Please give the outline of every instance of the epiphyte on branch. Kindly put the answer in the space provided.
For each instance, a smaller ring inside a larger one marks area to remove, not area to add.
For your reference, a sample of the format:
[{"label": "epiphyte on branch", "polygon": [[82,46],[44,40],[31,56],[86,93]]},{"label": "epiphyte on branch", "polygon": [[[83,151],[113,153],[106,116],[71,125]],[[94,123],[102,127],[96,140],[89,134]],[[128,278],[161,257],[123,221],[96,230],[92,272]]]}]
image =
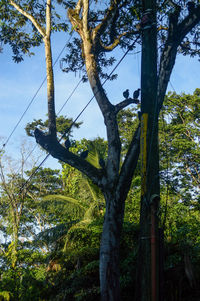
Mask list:
[{"label": "epiphyte on branch", "polygon": [[88,155],[89,151],[87,150],[85,151],[83,151],[80,155],[80,156],[82,159],[86,159]]},{"label": "epiphyte on branch", "polygon": [[127,88],[123,93],[124,98],[127,99],[128,99],[129,95],[129,90]]}]

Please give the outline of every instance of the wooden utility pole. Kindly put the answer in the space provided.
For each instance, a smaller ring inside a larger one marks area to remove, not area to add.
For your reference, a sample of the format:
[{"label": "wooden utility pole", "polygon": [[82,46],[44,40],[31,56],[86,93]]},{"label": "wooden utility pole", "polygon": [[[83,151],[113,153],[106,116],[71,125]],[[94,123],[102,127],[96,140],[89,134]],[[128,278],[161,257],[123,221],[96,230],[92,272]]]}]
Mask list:
[{"label": "wooden utility pole", "polygon": [[141,78],[141,202],[140,225],[140,237],[139,260],[137,293],[136,301],[159,301],[159,273],[158,220],[157,214],[158,210],[160,193],[159,180],[159,166],[158,143],[158,117],[157,94],[157,38],[156,15],[156,0],[142,0],[142,17],[141,21],[142,41],[142,55]]}]

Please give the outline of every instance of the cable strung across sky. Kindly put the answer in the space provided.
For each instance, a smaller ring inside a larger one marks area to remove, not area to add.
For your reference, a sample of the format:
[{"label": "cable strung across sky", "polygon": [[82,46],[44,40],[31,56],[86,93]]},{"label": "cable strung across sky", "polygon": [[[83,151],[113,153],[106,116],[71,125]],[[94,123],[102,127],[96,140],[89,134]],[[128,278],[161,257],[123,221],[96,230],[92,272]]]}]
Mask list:
[{"label": "cable strung across sky", "polygon": [[[59,142],[61,141],[66,134],[70,131],[72,127],[83,113],[90,104],[95,97],[95,93],[88,102],[80,112],[71,124],[64,133],[59,140]],[[121,63],[128,53],[132,48],[135,44],[137,42],[138,38],[136,38],[136,39],[133,43],[127,50],[107,77],[102,84],[103,87],[105,84],[117,68]],[[22,187],[21,190],[22,191],[26,188],[31,179],[36,173],[39,169],[46,161],[50,155],[51,154],[47,154],[46,156],[38,166],[35,170],[29,177]],[[62,107],[59,112],[64,108],[64,106],[72,96],[75,91],[78,87],[82,79],[81,79],[72,92],[65,103]],[[26,161],[28,158],[27,156],[27,158]]]},{"label": "cable strung across sky", "polygon": [[[23,118],[32,104],[42,87],[46,81],[47,77],[46,75],[45,77],[38,89],[35,93],[31,100],[28,104],[26,108],[22,114],[18,121],[11,132],[7,139],[3,144],[1,151],[5,148],[10,139],[16,130]],[[67,42],[62,49],[56,59],[54,63],[53,64],[53,68],[56,65],[58,61],[66,47],[66,46],[69,42],[72,37],[72,35],[71,34]]]},{"label": "cable strung across sky", "polygon": [[[1,149],[0,152],[4,149],[12,136],[16,130],[21,121],[27,112],[31,105],[35,99],[40,90],[46,81],[47,77],[46,75],[45,77],[38,89],[32,98],[25,110],[21,116],[19,120],[14,127],[7,139],[3,144]],[[65,44],[64,46],[57,57],[54,63],[53,64],[53,68],[57,63],[62,54],[65,49],[65,48],[71,39],[74,33],[74,30],[72,30],[70,34],[70,36],[68,40]],[[58,113],[59,114],[63,108],[63,106]],[[74,92],[72,90],[72,96]],[[92,3],[94,1],[91,1],[91,5]],[[79,85],[80,83],[78,83],[78,87]],[[70,94],[69,99],[71,96]],[[79,81],[81,82],[83,80]],[[66,102],[67,103],[68,99]],[[75,89],[76,91],[76,88]],[[32,151],[31,152],[32,154]]]}]

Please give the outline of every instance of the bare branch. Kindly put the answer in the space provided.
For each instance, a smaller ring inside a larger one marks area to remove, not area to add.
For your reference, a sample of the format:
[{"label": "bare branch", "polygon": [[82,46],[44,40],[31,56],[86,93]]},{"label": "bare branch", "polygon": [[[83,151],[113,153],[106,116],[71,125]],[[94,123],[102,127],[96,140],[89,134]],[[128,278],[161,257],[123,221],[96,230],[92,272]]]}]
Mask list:
[{"label": "bare branch", "polygon": [[139,104],[139,100],[138,99],[128,98],[121,102],[116,105],[115,106],[115,110],[116,114],[121,110],[125,108],[127,106],[131,104]]},{"label": "bare branch", "polygon": [[105,30],[109,24],[111,24],[112,21],[114,17],[117,12],[117,7],[113,2],[108,9],[107,13],[101,23],[94,28],[92,32],[92,35],[93,41],[97,42],[95,40],[99,38],[96,38],[101,36],[101,35]]},{"label": "bare branch", "polygon": [[99,42],[102,49],[106,52],[112,51],[113,49],[119,45],[120,41],[120,39],[124,36],[128,35],[129,34],[137,34],[140,32],[138,31],[133,31],[129,32],[126,32],[122,33],[116,37],[113,41],[113,43],[107,46],[103,44],[103,43],[99,38]]},{"label": "bare branch", "polygon": [[79,33],[81,34],[82,28],[82,21],[79,16],[81,9],[83,5],[82,0],[79,0],[75,8],[76,9],[68,9],[68,12],[67,13],[70,21],[72,25],[74,30]]},{"label": "bare branch", "polygon": [[12,0],[9,0],[9,3],[18,11],[23,15],[30,20],[35,27],[42,36],[44,38],[46,34],[45,30],[37,21],[32,15],[25,11],[19,6],[21,5],[19,5]]},{"label": "bare branch", "polygon": [[55,158],[70,165],[74,167],[85,174],[86,175],[96,184],[100,187],[102,186],[101,184],[102,176],[103,178],[103,173],[101,169],[98,169],[85,160],[81,158],[73,153],[69,151],[59,143],[57,139],[56,139],[50,135],[45,135],[38,129],[36,127],[34,135],[35,133],[36,142],[50,154]]},{"label": "bare branch", "polygon": [[7,194],[10,202],[9,203],[9,204],[13,202],[13,196],[12,192],[10,193],[8,185],[7,185],[5,177],[3,167],[1,159],[0,162],[0,177],[2,182],[1,183],[4,189],[4,190]]},{"label": "bare branch", "polygon": [[177,52],[178,47],[187,34],[200,22],[200,5],[195,8],[193,14],[189,14],[182,22],[178,24],[178,18],[171,18],[169,29],[168,37],[164,48],[162,54],[160,63],[160,67],[158,79],[158,91],[157,95],[158,97],[159,109],[161,108],[164,100],[164,98],[167,88],[168,83],[175,63]]},{"label": "bare branch", "polygon": [[200,3],[195,9],[194,7],[193,13],[188,15],[178,26],[177,29],[179,33],[179,44],[190,31],[200,22]]},{"label": "bare branch", "polygon": [[76,5],[75,10],[78,15],[79,15],[83,4],[83,0],[79,0]]},{"label": "bare branch", "polygon": [[117,188],[118,193],[123,196],[122,194],[126,194],[129,191],[133,175],[136,168],[139,156],[140,150],[140,134],[141,130],[139,125],[136,130],[134,134],[127,153],[125,159],[121,168],[121,171],[119,176],[119,180]]}]

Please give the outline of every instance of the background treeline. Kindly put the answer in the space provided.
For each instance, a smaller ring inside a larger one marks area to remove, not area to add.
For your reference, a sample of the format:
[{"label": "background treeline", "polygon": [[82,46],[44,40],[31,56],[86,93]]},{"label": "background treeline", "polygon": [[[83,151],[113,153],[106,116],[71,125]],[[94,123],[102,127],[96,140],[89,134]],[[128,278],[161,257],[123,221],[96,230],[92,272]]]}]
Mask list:
[{"label": "background treeline", "polygon": [[[21,173],[24,168],[22,159],[20,172],[16,174],[14,166],[8,173],[9,162],[5,163],[4,154],[2,154],[0,168],[1,177],[0,190],[0,300],[99,300],[99,249],[105,208],[104,199],[99,189],[85,176],[75,169],[66,164],[62,164],[61,170],[53,170],[49,168],[40,168],[30,180],[28,188],[23,189],[25,183],[36,168]],[[200,185],[200,89],[196,89],[192,95],[169,93],[160,117],[159,131],[160,155],[161,203],[159,211],[160,231],[160,262],[164,272],[160,271],[161,287],[161,293],[165,301],[199,300],[200,288]],[[140,161],[131,186],[135,188],[130,190],[126,203],[124,224],[121,242],[120,261],[121,284],[122,300],[134,300],[137,262],[140,209]],[[106,162],[107,142],[100,138],[90,141],[85,140],[77,141],[70,135],[70,150],[79,154],[85,150],[89,151],[87,159],[95,165],[99,165],[99,158]],[[138,124],[138,107],[122,111],[119,115],[119,126],[123,150],[121,159],[123,163],[123,154],[127,151],[132,135]],[[27,134],[31,136],[32,130],[37,124],[45,128],[46,124],[40,120],[27,125]],[[62,117],[58,121],[58,130],[62,135],[62,129],[70,119]]]}]

